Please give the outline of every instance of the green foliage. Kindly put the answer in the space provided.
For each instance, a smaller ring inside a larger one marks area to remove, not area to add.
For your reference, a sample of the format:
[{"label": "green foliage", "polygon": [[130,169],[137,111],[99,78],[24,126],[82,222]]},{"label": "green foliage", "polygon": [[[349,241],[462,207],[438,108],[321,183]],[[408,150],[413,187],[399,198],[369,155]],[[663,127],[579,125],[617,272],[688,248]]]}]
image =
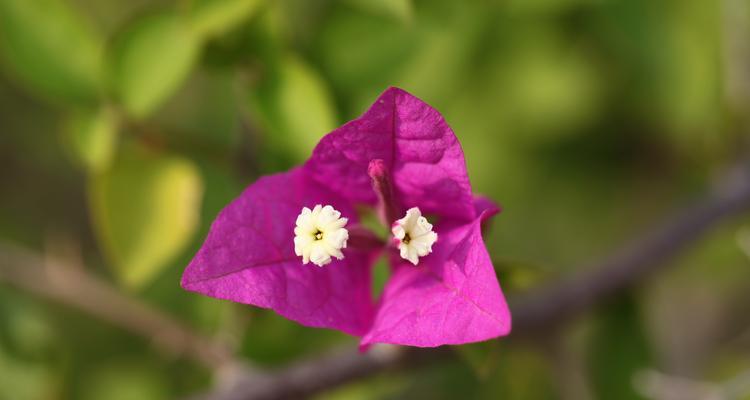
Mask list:
[{"label": "green foliage", "polygon": [[84,109],[72,112],[65,122],[62,133],[62,139],[64,144],[69,150],[74,161],[83,167],[93,172],[98,172],[108,167],[112,159],[116,145],[118,130],[118,124],[117,117],[111,109],[103,107],[99,109]]},{"label": "green foliage", "polygon": [[143,118],[149,115],[173,93],[187,77],[198,58],[200,49],[200,37],[190,30],[184,19],[176,12],[165,11],[145,14],[126,26],[114,39],[114,44],[108,55],[108,79],[112,92],[130,114],[137,118]]},{"label": "green foliage", "polygon": [[296,323],[292,323],[276,314],[260,310],[252,313],[249,323],[250,330],[244,338],[242,345],[242,354],[246,357],[253,360],[257,363],[267,366],[278,366],[289,362],[302,355],[309,355],[320,354],[327,349],[344,344],[355,346],[356,342],[353,338],[336,331],[324,329],[311,330]]},{"label": "green foliage", "polygon": [[34,400],[43,400],[53,396],[59,383],[54,368],[54,363],[49,356],[54,348],[59,345],[54,329],[46,318],[45,311],[39,305],[25,299],[18,298],[0,289],[0,398],[5,399]]},{"label": "green foliage", "polygon": [[53,375],[44,364],[28,362],[9,357],[0,345],[0,398],[23,400],[42,400],[50,398],[54,395],[54,380]]},{"label": "green foliage", "polygon": [[[325,70],[326,76],[338,89],[348,93],[360,93],[361,89],[371,87],[368,97],[375,95],[389,85],[395,84],[391,80],[400,66],[410,58],[410,52],[418,48],[411,34],[415,31],[413,27],[366,13],[340,10],[322,26],[319,35],[314,39],[317,41],[316,56]],[[362,99],[361,104],[346,106],[352,115],[361,112],[360,108],[366,104],[366,99]]]},{"label": "green foliage", "polygon": [[95,33],[86,19],[70,6],[66,0],[1,0],[0,5],[0,53],[4,65],[29,89],[43,97],[59,102],[76,104],[94,102],[98,97],[100,90],[102,38]]},{"label": "green foliage", "polygon": [[645,399],[635,390],[634,379],[636,374],[652,364],[650,346],[645,334],[643,324],[637,304],[633,298],[626,297],[618,300],[609,307],[602,309],[600,319],[596,325],[590,343],[590,371],[592,378],[593,388],[598,398],[606,398],[616,400],[641,400]]},{"label": "green foliage", "polygon": [[556,385],[554,373],[559,371],[553,370],[550,360],[538,352],[522,347],[512,349],[502,346],[500,351],[495,352],[493,356],[499,358],[499,367],[493,370],[493,374],[484,379],[485,384],[480,388],[481,398],[490,399],[500,398],[513,399],[544,400],[561,398],[556,394],[563,388]]},{"label": "green foliage", "polygon": [[[281,170],[305,160],[321,135],[359,114],[389,85],[401,86],[439,108],[462,142],[474,190],[501,202],[504,209],[484,237],[508,299],[604,256],[619,243],[639,234],[712,184],[711,177],[747,143],[747,119],[746,56],[750,11],[743,1],[531,0],[460,2],[449,0],[316,1],[214,0],[0,0],[0,241],[21,239],[41,251],[65,236],[90,272],[137,290],[127,292],[204,332],[237,343],[239,355],[259,364],[276,366],[341,345],[356,345],[355,340],[339,332],[305,328],[266,311],[197,296],[179,289],[179,277],[221,209],[262,173]],[[642,368],[658,369],[653,353],[679,370],[708,373],[699,379],[723,381],[747,369],[746,346],[711,348],[729,320],[734,330],[746,325],[747,257],[735,244],[739,223],[718,231],[675,263],[674,272],[658,276],[656,284],[601,305],[594,318],[583,318],[583,344],[560,343],[570,364],[535,340],[485,343],[454,348],[458,357],[423,368],[408,368],[343,387],[319,398],[362,399],[427,398],[534,399],[575,398],[581,388],[593,398],[636,399],[631,377]],[[52,302],[36,303],[0,283],[0,399],[180,398],[206,388],[214,375],[200,366],[153,351],[148,341]],[[373,293],[381,291],[390,271],[383,262],[374,268]],[[362,222],[388,233],[369,213]]]},{"label": "green foliage", "polygon": [[170,398],[168,389],[159,370],[147,369],[137,363],[124,361],[120,363],[111,363],[103,366],[88,377],[88,381],[82,399],[87,400],[107,399],[116,400],[157,400]]},{"label": "green foliage", "polygon": [[154,153],[138,148],[124,148],[110,169],[92,177],[90,182],[89,197],[97,235],[121,281],[129,287],[138,287],[148,283],[188,244],[198,225],[200,205],[202,194],[202,181],[197,169],[190,161],[176,156]]},{"label": "green foliage", "polygon": [[200,36],[210,37],[220,35],[225,33],[236,27],[256,12],[262,4],[264,0],[189,0],[187,7],[187,12],[190,25],[192,31]]},{"label": "green foliage", "polygon": [[[272,156],[277,157],[284,153],[290,154],[294,162],[298,162],[307,157],[322,136],[336,127],[336,117],[331,94],[326,84],[313,68],[297,57],[290,55],[280,62],[277,79],[269,79],[250,93],[250,102],[251,108],[268,134],[264,137]],[[273,163],[273,158],[266,158],[264,162]]]},{"label": "green foliage", "polygon": [[458,355],[474,372],[478,378],[483,380],[488,378],[497,371],[500,358],[501,345],[499,341],[489,341],[487,342],[476,343],[453,347],[453,349]]},{"label": "green foliage", "polygon": [[392,17],[400,20],[404,22],[408,22],[411,20],[413,13],[413,6],[411,0],[379,0],[375,1],[359,0],[347,0],[345,1],[353,6],[374,14]]}]

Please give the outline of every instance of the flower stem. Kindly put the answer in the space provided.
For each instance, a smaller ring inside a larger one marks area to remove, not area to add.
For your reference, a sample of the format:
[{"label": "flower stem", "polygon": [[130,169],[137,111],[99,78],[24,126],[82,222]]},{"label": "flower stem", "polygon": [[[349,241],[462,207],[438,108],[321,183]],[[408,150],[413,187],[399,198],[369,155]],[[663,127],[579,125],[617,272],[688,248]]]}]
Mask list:
[{"label": "flower stem", "polygon": [[399,206],[396,200],[390,172],[383,159],[375,159],[370,161],[368,168],[368,174],[372,180],[373,188],[378,197],[380,215],[388,228],[398,219],[399,213]]},{"label": "flower stem", "polygon": [[354,248],[360,250],[369,250],[380,249],[385,246],[385,242],[365,227],[360,225],[355,225],[348,228],[349,236],[348,243],[348,247]]}]

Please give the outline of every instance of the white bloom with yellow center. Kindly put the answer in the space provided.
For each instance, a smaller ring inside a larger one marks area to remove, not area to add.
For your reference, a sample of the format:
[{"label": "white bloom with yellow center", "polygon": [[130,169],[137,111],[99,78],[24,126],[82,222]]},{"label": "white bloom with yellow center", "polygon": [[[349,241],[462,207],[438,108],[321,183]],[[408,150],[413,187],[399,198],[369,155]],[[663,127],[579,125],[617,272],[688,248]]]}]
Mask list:
[{"label": "white bloom with yellow center", "polygon": [[329,205],[323,206],[319,204],[312,209],[304,207],[296,220],[295,235],[294,242],[296,255],[303,257],[303,264],[307,264],[311,261],[318,266],[322,267],[332,261],[332,256],[340,260],[344,258],[341,249],[346,248],[349,236],[348,230],[343,227],[348,223],[348,218],[341,218],[341,213]]},{"label": "white bloom with yellow center", "polygon": [[397,240],[400,256],[415,265],[419,263],[419,258],[427,255],[432,252],[432,246],[437,240],[437,233],[432,231],[433,227],[421,213],[419,208],[415,207],[408,210],[405,217],[396,221],[392,227],[392,232]]}]

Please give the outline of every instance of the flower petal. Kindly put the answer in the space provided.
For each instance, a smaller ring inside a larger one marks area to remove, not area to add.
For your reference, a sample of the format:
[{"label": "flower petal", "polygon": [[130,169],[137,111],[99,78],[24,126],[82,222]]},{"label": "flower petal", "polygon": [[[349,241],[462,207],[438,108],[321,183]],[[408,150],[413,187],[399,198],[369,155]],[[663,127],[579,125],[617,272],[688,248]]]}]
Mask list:
[{"label": "flower petal", "polygon": [[471,223],[451,226],[442,223],[438,228],[439,242],[433,247],[434,253],[420,259],[418,267],[407,264],[396,257],[392,257],[395,266],[393,275],[385,287],[380,308],[376,314],[373,327],[362,339],[361,346],[365,347],[373,343],[387,343],[427,347],[480,341],[508,334],[511,327],[511,317],[481,236],[481,217]]},{"label": "flower petal", "polygon": [[495,215],[501,212],[502,208],[492,200],[486,197],[478,195],[474,195],[474,205],[477,216],[484,222]]},{"label": "flower petal", "polygon": [[424,213],[456,218],[466,223],[474,220],[475,212],[463,152],[455,135],[439,112],[424,102],[403,90],[389,87],[376,101],[366,113],[325,136],[317,146],[305,167],[314,178],[352,201],[373,204],[377,201],[367,170],[370,160],[384,159],[393,175],[395,188],[404,207],[419,206]]},{"label": "flower petal", "polygon": [[346,248],[344,260],[334,260],[323,268],[311,264],[303,265],[301,258],[294,254],[294,235],[295,219],[304,206],[312,207],[316,204],[330,204],[352,220],[356,220],[356,215],[349,202],[317,184],[298,168],[289,172],[263,177],[249,187],[222,211],[213,223],[206,241],[184,272],[181,284],[183,288],[209,296],[271,309],[288,318],[308,326],[334,328],[355,335],[362,335],[371,324],[372,310],[369,273],[374,254]]}]

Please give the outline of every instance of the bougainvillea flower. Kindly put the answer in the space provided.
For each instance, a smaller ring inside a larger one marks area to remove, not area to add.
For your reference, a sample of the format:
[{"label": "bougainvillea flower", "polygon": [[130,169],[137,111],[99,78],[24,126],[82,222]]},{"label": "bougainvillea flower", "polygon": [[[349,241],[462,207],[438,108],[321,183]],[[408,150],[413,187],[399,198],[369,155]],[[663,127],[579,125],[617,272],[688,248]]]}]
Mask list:
[{"label": "bougainvillea flower", "polygon": [[[207,239],[186,269],[181,282],[183,288],[209,296],[270,309],[305,326],[333,328],[362,338],[360,344],[387,343],[425,347],[480,341],[508,334],[511,326],[510,315],[481,235],[481,226],[500,209],[489,200],[472,194],[462,149],[454,133],[436,110],[402,89],[390,88],[364,114],[323,137],[306,163],[287,172],[266,176],[253,183],[221,212],[211,226]],[[384,253],[391,263],[391,273],[380,298],[375,301],[371,293],[371,273],[375,260]],[[361,225],[357,209],[374,208],[392,235],[388,241],[380,240]]]}]

